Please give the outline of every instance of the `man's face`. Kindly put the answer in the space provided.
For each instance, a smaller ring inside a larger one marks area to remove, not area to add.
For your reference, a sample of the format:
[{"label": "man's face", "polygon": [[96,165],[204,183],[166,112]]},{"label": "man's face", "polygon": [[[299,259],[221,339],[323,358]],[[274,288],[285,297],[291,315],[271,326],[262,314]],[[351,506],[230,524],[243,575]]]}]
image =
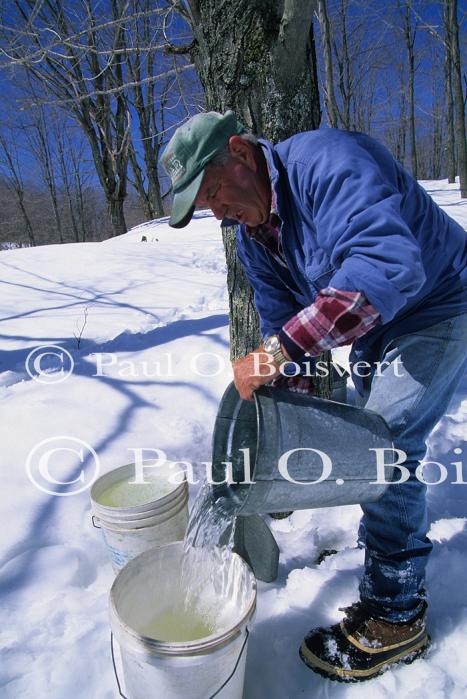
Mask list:
[{"label": "man's face", "polygon": [[253,227],[257,226],[267,221],[270,213],[271,190],[269,178],[259,171],[253,156],[245,158],[232,155],[225,164],[217,166],[213,165],[207,167],[196,201],[197,206],[210,208],[217,219],[231,218],[243,224]]}]

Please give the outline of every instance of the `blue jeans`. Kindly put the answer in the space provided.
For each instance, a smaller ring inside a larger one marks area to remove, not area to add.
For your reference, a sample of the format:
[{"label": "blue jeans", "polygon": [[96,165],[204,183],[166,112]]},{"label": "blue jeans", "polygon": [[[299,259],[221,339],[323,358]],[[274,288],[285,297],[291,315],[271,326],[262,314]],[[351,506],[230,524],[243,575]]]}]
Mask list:
[{"label": "blue jeans", "polygon": [[[358,534],[359,545],[365,546],[365,567],[359,590],[361,599],[380,616],[390,621],[407,621],[421,610],[425,596],[424,581],[426,565],[432,546],[427,534],[426,486],[414,473],[426,452],[425,440],[444,414],[467,365],[467,313],[438,323],[422,331],[401,336],[390,342],[381,360],[389,362],[365,387],[365,393],[359,403],[383,416],[391,429],[394,445],[408,454],[403,464],[410,472],[410,478],[403,483],[390,485],[380,500],[362,506],[363,513]],[[396,468],[396,481],[401,476]]]}]

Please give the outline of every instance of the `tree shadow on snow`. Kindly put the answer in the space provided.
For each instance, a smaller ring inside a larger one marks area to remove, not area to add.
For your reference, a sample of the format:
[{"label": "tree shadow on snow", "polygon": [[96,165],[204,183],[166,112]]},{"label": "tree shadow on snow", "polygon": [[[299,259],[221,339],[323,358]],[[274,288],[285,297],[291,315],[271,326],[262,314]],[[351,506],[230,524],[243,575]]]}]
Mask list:
[{"label": "tree shadow on snow", "polygon": [[[279,699],[311,696],[315,699],[325,699],[344,696],[348,690],[346,686],[321,677],[306,667],[299,657],[298,650],[303,638],[312,627],[336,623],[336,609],[348,603],[349,597],[357,598],[356,586],[361,570],[361,564],[345,570],[334,570],[326,580],[321,584],[317,593],[308,607],[301,609],[295,606],[290,594],[284,600],[285,611],[270,615],[254,625],[248,652],[245,683],[245,699]],[[263,597],[266,604],[277,604],[277,598],[272,591],[273,586],[277,596],[285,595],[283,581],[279,580],[273,585],[260,584],[260,590],[264,589],[265,593]],[[282,668],[278,679],[277,672],[271,672],[271,666]],[[288,566],[285,576],[286,578],[293,568]],[[308,563],[309,568],[316,569],[316,565]],[[254,685],[254,692],[247,688]],[[302,591],[298,589],[298,598]],[[258,675],[263,679],[258,682]]]},{"label": "tree shadow on snow", "polygon": [[[135,388],[165,386],[168,384],[157,379],[137,380],[96,374],[96,365],[90,358],[93,353],[118,352],[137,352],[191,336],[198,337],[209,333],[209,340],[220,346],[223,351],[229,346],[219,333],[211,333],[217,328],[228,326],[228,316],[223,313],[199,318],[178,320],[145,333],[125,331],[113,339],[103,343],[83,339],[81,350],[76,348],[77,342],[75,337],[65,337],[58,339],[18,336],[8,336],[8,340],[25,341],[29,346],[25,349],[0,351],[0,372],[15,371],[14,382],[33,379],[26,373],[25,362],[34,345],[49,344],[58,345],[71,354],[74,362],[73,374],[97,380],[118,393],[125,401],[125,406],[115,420],[114,427],[93,446],[98,455],[108,449],[118,436],[128,430],[138,410],[143,408],[160,409],[153,399],[147,400],[136,393]],[[64,499],[54,496],[48,496],[35,512],[21,541],[12,544],[1,562],[0,567],[22,554],[21,559],[9,574],[3,576],[0,581],[0,596],[17,591],[30,580],[33,561],[41,547],[54,543],[52,531],[58,532],[60,526],[52,527],[53,518],[59,516],[59,504]],[[64,308],[88,302],[143,310],[113,298],[108,294],[99,294],[88,289],[89,300],[75,295],[76,288],[68,284],[69,291],[63,292],[66,302],[56,308]],[[217,407],[217,396],[206,388],[207,382],[203,384],[171,379],[170,386],[176,388],[189,388]],[[63,474],[63,480],[72,481],[89,465],[92,455],[88,454],[69,474]],[[40,311],[35,311],[17,315],[24,317]],[[122,294],[129,286],[117,290],[116,294]],[[94,407],[92,417],[96,417]],[[87,397],[85,388],[83,398]]]}]

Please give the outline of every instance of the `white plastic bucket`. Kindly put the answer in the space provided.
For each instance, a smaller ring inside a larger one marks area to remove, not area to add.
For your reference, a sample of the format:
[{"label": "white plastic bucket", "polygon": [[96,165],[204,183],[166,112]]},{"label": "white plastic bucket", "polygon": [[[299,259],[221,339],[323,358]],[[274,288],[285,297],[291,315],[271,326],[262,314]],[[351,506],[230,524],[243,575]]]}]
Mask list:
[{"label": "white plastic bucket", "polygon": [[154,546],[183,540],[188,520],[188,485],[184,477],[184,473],[180,466],[169,463],[163,467],[157,467],[157,482],[164,487],[163,495],[135,505],[113,507],[102,503],[100,499],[110,487],[120,482],[129,482],[135,480],[135,464],[130,464],[117,468],[102,476],[95,482],[91,490],[92,519],[94,526],[101,529],[115,572],[119,571],[126,563],[141,553]]},{"label": "white plastic bucket", "polygon": [[[238,699],[242,698],[249,629],[254,615],[256,602],[256,580],[248,565],[235,553],[230,554],[229,560],[234,567],[233,584],[220,596],[218,583],[222,573],[213,576],[209,565],[196,570],[196,583],[209,597],[209,602],[221,622],[210,636],[187,642],[161,641],[142,635],[140,630],[152,618],[181,603],[179,584],[183,543],[173,543],[144,552],[126,565],[116,577],[110,592],[110,618],[112,633],[119,651],[120,663],[114,663],[121,696],[131,699]],[[221,557],[216,549],[210,553],[215,564],[221,566]]]}]

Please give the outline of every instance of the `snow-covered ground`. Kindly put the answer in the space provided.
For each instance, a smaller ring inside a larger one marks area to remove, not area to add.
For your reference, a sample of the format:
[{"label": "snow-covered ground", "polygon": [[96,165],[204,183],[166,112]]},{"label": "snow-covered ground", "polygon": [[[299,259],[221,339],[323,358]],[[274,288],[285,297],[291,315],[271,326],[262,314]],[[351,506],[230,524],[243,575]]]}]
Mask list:
[{"label": "snow-covered ground", "polygon": [[[220,231],[214,218],[200,211],[187,229],[174,232],[165,219],[141,226],[116,240],[3,251],[0,255],[1,300],[0,389],[1,559],[0,566],[0,698],[9,699],[114,699],[117,695],[110,655],[107,599],[113,575],[99,532],[91,527],[88,484],[94,473],[90,447],[97,453],[101,473],[132,460],[132,448],[162,449],[170,460],[187,460],[196,466],[210,459],[211,434],[218,403],[230,377],[226,279]],[[244,698],[275,699],[344,697],[461,699],[467,695],[465,644],[467,636],[467,528],[465,486],[446,483],[429,488],[430,537],[435,545],[427,573],[430,598],[429,624],[433,645],[428,657],[410,666],[401,665],[363,685],[342,685],[325,680],[304,667],[296,653],[303,635],[314,625],[332,623],[341,617],[338,608],[355,600],[363,553],[354,546],[360,510],[357,506],[294,513],[289,519],[271,523],[281,548],[280,575],[274,584],[259,583],[257,616],[249,644]],[[429,438],[429,456],[447,465],[451,482],[455,477],[451,462],[463,459],[452,450],[463,447],[467,410],[464,385],[455,395],[447,413]],[[36,479],[39,443],[63,449],[50,467],[56,480],[72,480],[83,474],[75,489],[87,488],[71,497],[52,496],[31,483],[25,466]],[[458,187],[440,181],[422,183],[447,212],[467,227],[467,201],[460,203]],[[60,366],[60,358],[29,352],[51,344],[70,354],[75,366],[69,376],[48,370]],[[340,550],[317,566],[315,558],[324,547]],[[75,449],[82,445],[85,465],[63,447]],[[37,378],[33,359],[47,373]],[[345,363],[347,350],[338,350],[338,358]]]}]

